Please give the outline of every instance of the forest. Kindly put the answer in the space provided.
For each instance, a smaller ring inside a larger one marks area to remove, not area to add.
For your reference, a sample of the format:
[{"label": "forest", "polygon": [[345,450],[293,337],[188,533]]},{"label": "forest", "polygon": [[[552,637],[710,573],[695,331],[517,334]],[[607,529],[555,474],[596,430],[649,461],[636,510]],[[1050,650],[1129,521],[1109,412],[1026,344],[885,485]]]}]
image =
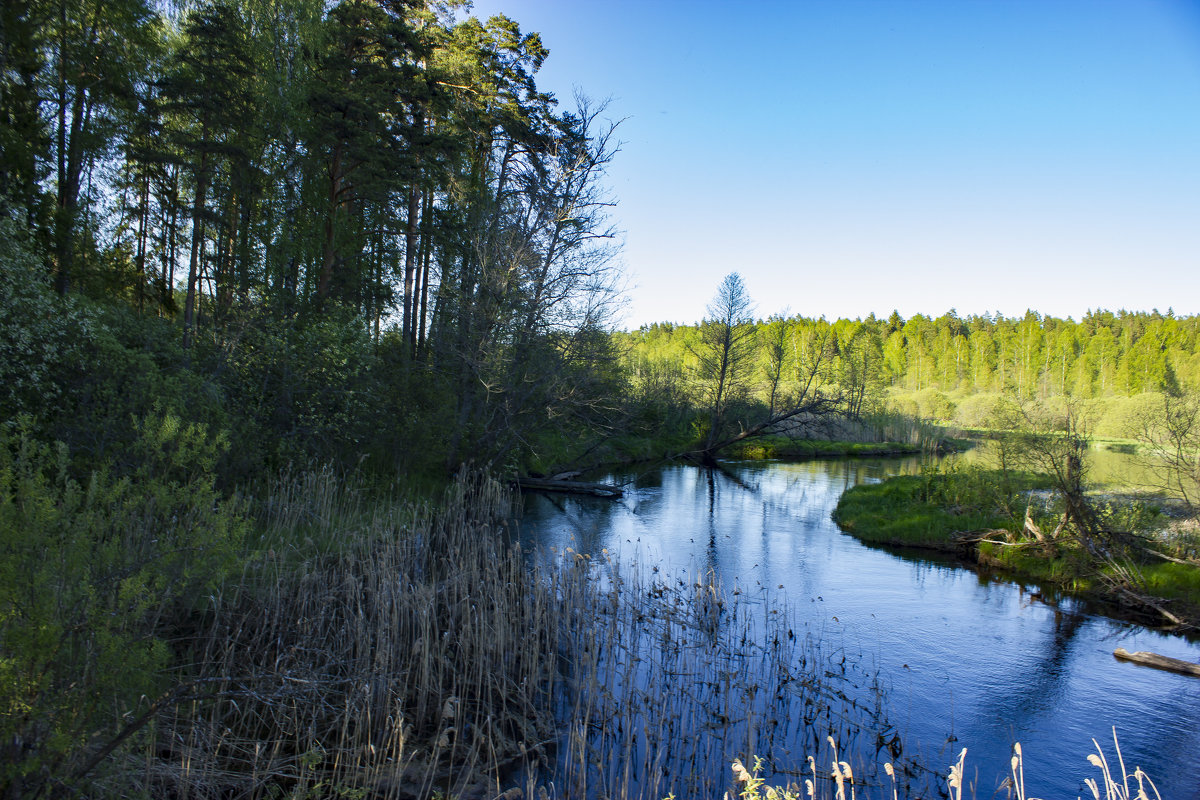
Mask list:
[{"label": "forest", "polygon": [[[212,3],[180,11],[134,3],[30,3],[5,8],[2,96],[7,323],[29,341],[5,331],[7,416],[34,410],[35,425],[80,452],[103,460],[115,446],[88,433],[102,429],[118,439],[131,411],[156,406],[215,428],[232,427],[249,460],[242,471],[311,457],[379,460],[389,468],[453,468],[469,457],[484,465],[504,464],[547,417],[568,426],[600,420],[610,345],[603,332],[617,280],[602,174],[618,143],[601,107],[581,97],[565,111],[533,79],[548,50],[507,18],[457,20],[451,7],[396,2],[298,3]],[[93,347],[115,348],[104,367],[120,398],[92,385]],[[72,397],[45,404],[50,383]]]},{"label": "forest", "polygon": [[[1003,397],[1033,402],[1095,401],[1097,435],[1155,439],[1162,410],[1193,402],[1200,379],[1200,317],[1097,309],[1082,319],[925,316],[826,321],[782,314],[755,320],[747,286],[733,273],[697,324],[618,329],[623,273],[605,169],[619,154],[619,111],[582,94],[561,99],[539,90],[535,77],[550,50],[507,16],[476,20],[455,3],[418,0],[221,0],[157,4],[142,0],[29,0],[0,8],[0,722],[0,796],[314,796],[337,782],[400,798],[413,782],[455,793],[530,755],[556,700],[557,597],[595,605],[584,589],[525,575],[500,544],[476,541],[505,515],[512,480],[659,457],[711,457],[741,440],[789,428],[800,437],[903,438],[904,420],[988,429]],[[450,563],[488,589],[504,626],[448,643],[437,621],[477,613],[477,596],[440,594]],[[446,739],[446,721],[470,707],[477,734],[490,719],[490,767],[480,766],[481,740]],[[392,666],[388,685],[375,685],[363,653]],[[411,568],[410,595],[380,576]],[[1178,450],[1187,460],[1200,428],[1190,426]],[[493,675],[471,671],[490,659],[504,662]],[[329,647],[308,652],[318,634]]]},{"label": "forest", "polygon": [[[630,441],[662,425],[667,407],[677,436],[698,438],[686,410],[696,403],[708,410],[714,370],[700,326],[652,325],[626,334],[615,330],[623,277],[604,171],[619,149],[618,131],[604,104],[579,96],[565,103],[537,89],[536,73],[549,51],[539,38],[503,16],[482,22],[441,4],[357,2],[207,3],[184,9],[132,0],[115,4],[33,2],[5,9],[0,102],[5,280],[4,415],[25,416],[44,439],[63,442],[81,465],[101,463],[127,450],[133,418],[155,409],[228,433],[240,448],[221,462],[234,482],[297,461],[329,459],[411,474],[443,475],[468,461],[504,472],[562,469],[652,449]],[[721,401],[750,402],[772,414],[819,391],[853,419],[885,409],[977,427],[985,422],[986,396],[1127,398],[1200,381],[1196,319],[1158,313],[1093,311],[1077,323],[1028,312],[1020,319],[956,316],[825,321],[776,315],[753,324],[743,307],[725,323],[738,332],[737,375]],[[1113,418],[1102,426],[1112,436],[1129,420]]]}]

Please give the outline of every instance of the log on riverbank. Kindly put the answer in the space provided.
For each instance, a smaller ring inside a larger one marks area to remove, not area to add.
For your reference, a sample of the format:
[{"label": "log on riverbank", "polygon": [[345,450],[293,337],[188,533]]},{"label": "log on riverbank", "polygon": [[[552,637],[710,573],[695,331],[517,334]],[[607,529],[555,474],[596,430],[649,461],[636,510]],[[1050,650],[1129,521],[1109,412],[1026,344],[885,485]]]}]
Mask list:
[{"label": "log on riverbank", "polygon": [[1200,677],[1200,664],[1189,662],[1144,651],[1129,652],[1122,648],[1117,648],[1114,652],[1114,656],[1119,660],[1131,662],[1158,669],[1196,677]]},{"label": "log on riverbank", "polygon": [[560,492],[582,494],[615,499],[623,496],[623,489],[617,485],[602,483],[592,483],[561,479],[548,479],[525,477],[519,477],[516,481],[518,488],[522,490]]}]

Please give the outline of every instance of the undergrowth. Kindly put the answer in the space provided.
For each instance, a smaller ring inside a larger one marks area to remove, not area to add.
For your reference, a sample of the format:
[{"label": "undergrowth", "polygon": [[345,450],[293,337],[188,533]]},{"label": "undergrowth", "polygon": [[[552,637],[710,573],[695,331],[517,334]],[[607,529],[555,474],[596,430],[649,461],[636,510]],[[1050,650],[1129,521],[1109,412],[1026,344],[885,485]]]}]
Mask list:
[{"label": "undergrowth", "polygon": [[787,609],[764,587],[722,587],[709,575],[674,577],[577,552],[526,552],[510,529],[511,496],[488,477],[464,471],[436,504],[414,500],[400,487],[363,489],[329,469],[284,473],[259,497],[225,498],[215,489],[210,468],[224,442],[165,415],[140,422],[145,451],[138,479],[96,471],[85,485],[69,478],[58,451],[10,435],[0,453],[6,581],[0,581],[5,763],[0,794],[15,797],[463,798],[568,797],[717,797],[732,759],[768,751],[772,766],[809,763],[814,792],[862,791],[915,797],[936,788],[939,772],[904,755],[902,734],[889,724],[878,676],[793,626]]}]

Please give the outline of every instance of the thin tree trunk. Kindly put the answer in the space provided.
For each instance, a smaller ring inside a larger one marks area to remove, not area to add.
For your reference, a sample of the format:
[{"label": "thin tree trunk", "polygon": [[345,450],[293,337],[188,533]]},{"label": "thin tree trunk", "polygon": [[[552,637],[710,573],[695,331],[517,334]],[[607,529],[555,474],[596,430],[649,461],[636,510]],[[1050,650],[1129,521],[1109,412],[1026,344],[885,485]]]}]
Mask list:
[{"label": "thin tree trunk", "polygon": [[[417,184],[419,176],[419,170],[409,190],[407,209],[406,241],[404,275],[404,285],[402,329],[405,340],[409,343],[410,355],[415,356],[416,330],[416,295],[414,291],[414,274],[419,264],[417,251],[418,239],[418,217],[422,193]],[[418,138],[423,134],[425,125],[423,111],[418,107],[414,112],[414,125]]]},{"label": "thin tree trunk", "polygon": [[75,95],[71,107],[70,136],[64,130],[66,122],[66,89],[61,90],[60,97],[65,106],[60,108],[58,140],[60,149],[56,225],[56,255],[57,259],[56,290],[64,295],[69,289],[74,268],[74,251],[73,242],[82,170],[82,151],[80,140],[85,115],[86,91],[80,87],[75,87]]},{"label": "thin tree trunk", "polygon": [[185,349],[190,347],[195,325],[197,298],[196,294],[201,246],[204,231],[203,216],[207,186],[207,152],[203,152],[201,156],[197,179],[197,184],[192,213],[192,234],[183,323],[184,330],[183,345]]},{"label": "thin tree trunk", "polygon": [[427,193],[424,199],[421,222],[422,229],[420,258],[421,264],[418,279],[420,290],[416,338],[413,344],[413,353],[423,353],[426,347],[426,329],[430,263],[433,248],[430,217],[432,210],[432,197]]},{"label": "thin tree trunk", "polygon": [[146,270],[146,259],[148,228],[149,204],[149,173],[148,169],[143,172],[140,190],[138,214],[138,225],[135,262],[137,266],[138,282],[137,302],[139,312],[144,311],[144,301],[147,287]]},{"label": "thin tree trunk", "polygon": [[174,275],[177,258],[179,214],[179,195],[178,186],[179,170],[177,166],[168,168],[168,189],[166,229],[164,233],[165,238],[163,250],[164,260],[162,267],[162,275],[163,293],[162,302],[166,305],[173,306],[174,291]]},{"label": "thin tree trunk", "polygon": [[415,185],[409,188],[407,207],[403,300],[402,331],[405,341],[410,343],[410,353],[414,353],[415,349],[412,345],[415,341],[415,308],[414,277],[417,267],[418,220],[419,206],[421,194]]},{"label": "thin tree trunk", "polygon": [[342,192],[342,170],[343,148],[340,143],[335,147],[329,171],[329,185],[326,214],[324,226],[323,259],[317,287],[316,304],[319,309],[330,292],[334,268],[337,261],[337,255],[335,247],[335,218],[340,202],[340,196]]}]

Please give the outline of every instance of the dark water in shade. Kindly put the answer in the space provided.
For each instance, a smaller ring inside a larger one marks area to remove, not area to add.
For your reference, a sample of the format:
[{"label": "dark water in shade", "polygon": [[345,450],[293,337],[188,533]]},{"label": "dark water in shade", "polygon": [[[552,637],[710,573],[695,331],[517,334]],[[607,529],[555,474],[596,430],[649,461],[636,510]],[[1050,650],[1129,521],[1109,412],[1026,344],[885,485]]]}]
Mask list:
[{"label": "dark water in shade", "polygon": [[796,463],[756,462],[727,464],[724,471],[677,465],[613,478],[630,484],[622,501],[534,495],[527,496],[522,536],[546,545],[599,555],[603,549],[642,570],[656,564],[664,573],[698,574],[711,569],[724,586],[781,586],[797,622],[829,647],[841,648],[880,669],[890,721],[905,733],[906,753],[920,752],[925,763],[942,771],[967,747],[967,774],[981,798],[990,797],[1007,772],[1013,741],[1023,745],[1027,796],[1049,798],[1091,797],[1082,779],[1100,775],[1086,760],[1098,739],[1113,765],[1112,729],[1115,725],[1126,767],[1142,766],[1154,780],[1163,798],[1200,799],[1200,680],[1117,662],[1111,652],[1119,646],[1200,662],[1200,645],[1099,616],[1068,600],[1053,608],[1034,596],[1037,589],[982,576],[952,563],[869,548],[842,532],[829,518],[842,491],[853,485],[916,469],[916,460],[846,460]]}]

